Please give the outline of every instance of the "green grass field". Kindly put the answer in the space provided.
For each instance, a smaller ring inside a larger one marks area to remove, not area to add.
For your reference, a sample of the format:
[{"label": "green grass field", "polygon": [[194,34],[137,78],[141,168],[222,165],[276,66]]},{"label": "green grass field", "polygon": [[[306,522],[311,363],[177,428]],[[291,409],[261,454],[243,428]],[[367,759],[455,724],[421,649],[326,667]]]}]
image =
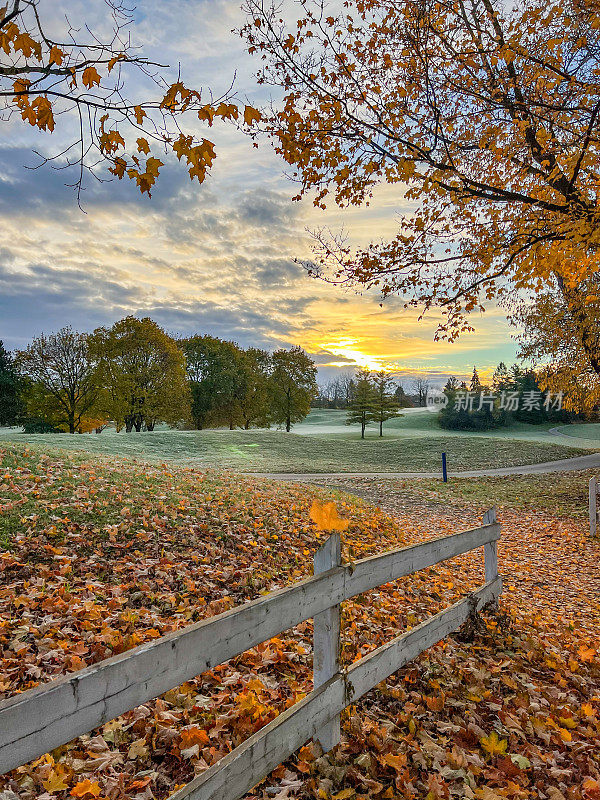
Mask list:
[{"label": "green grass field", "polygon": [[571,457],[588,451],[565,446],[554,441],[543,442],[464,435],[448,436],[437,430],[404,437],[369,438],[362,442],[355,434],[352,439],[332,434],[306,436],[276,431],[201,431],[197,432],[157,431],[150,433],[117,434],[108,430],[99,435],[93,434],[76,435],[60,434],[27,435],[6,430],[0,432],[0,441],[28,444],[44,448],[57,447],[72,451],[80,451],[108,456],[129,457],[156,462],[167,462],[248,472],[386,472],[405,471],[426,472],[440,469],[441,451],[447,451],[449,470],[457,470],[513,466]]}]

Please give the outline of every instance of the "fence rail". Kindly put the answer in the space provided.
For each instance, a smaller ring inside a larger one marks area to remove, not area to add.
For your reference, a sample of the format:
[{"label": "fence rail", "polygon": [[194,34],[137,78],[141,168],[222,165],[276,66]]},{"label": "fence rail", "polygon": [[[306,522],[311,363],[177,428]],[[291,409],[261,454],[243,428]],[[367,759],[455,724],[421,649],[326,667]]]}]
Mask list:
[{"label": "fence rail", "polygon": [[[501,530],[493,509],[486,513],[481,527],[366,558],[351,564],[341,564],[339,534],[333,534],[315,556],[315,576],[79,671],[0,702],[0,775],[89,731],[307,619],[314,618],[314,690],[174,795],[171,800],[236,800],[310,738],[318,738],[326,751],[339,741],[339,714],[345,707],[449,633],[459,628],[472,612],[497,599],[503,587],[497,566],[497,543]],[[343,672],[338,661],[340,603],[358,594],[482,546],[485,553],[485,584],[462,600],[372,652]]]}]

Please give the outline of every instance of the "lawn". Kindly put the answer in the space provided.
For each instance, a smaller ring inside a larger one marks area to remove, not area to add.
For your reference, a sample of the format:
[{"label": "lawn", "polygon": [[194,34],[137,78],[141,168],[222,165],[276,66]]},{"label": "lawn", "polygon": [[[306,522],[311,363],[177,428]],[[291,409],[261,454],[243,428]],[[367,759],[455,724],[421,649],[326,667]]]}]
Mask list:
[{"label": "lawn", "polygon": [[405,438],[372,438],[362,441],[357,436],[351,440],[333,435],[307,436],[276,431],[253,430],[247,431],[157,431],[150,433],[117,434],[108,430],[99,435],[93,434],[76,435],[60,434],[27,435],[4,429],[0,434],[0,441],[31,444],[40,447],[56,447],[93,454],[121,457],[133,457],[156,463],[165,462],[233,470],[243,472],[384,472],[405,471],[426,472],[440,469],[442,451],[447,452],[449,470],[459,470],[513,466],[572,457],[589,451],[556,443],[462,435],[448,436],[438,431]]},{"label": "lawn", "polygon": [[[312,499],[332,497],[331,490],[175,467],[11,445],[0,449],[0,510],[4,525],[4,550],[0,545],[0,697],[10,695],[125,650],[310,574],[312,555],[322,539],[308,518]],[[309,744],[274,771],[249,797],[337,800],[430,798],[596,800],[600,791],[600,673],[597,650],[598,545],[586,538],[584,520],[505,507],[501,510],[500,570],[507,582],[498,613],[485,613],[474,626],[446,639],[380,685],[344,714],[342,743],[326,757]],[[212,764],[312,689],[311,623],[307,622],[31,763],[0,779],[0,796],[9,800],[146,800],[166,798],[172,790]],[[464,595],[483,579],[481,554],[472,552],[344,603],[342,659],[346,665]],[[448,503],[412,495],[410,504],[384,511],[362,500],[333,491],[341,515],[350,519],[343,556],[355,558],[463,529],[480,519],[480,499]]]}]

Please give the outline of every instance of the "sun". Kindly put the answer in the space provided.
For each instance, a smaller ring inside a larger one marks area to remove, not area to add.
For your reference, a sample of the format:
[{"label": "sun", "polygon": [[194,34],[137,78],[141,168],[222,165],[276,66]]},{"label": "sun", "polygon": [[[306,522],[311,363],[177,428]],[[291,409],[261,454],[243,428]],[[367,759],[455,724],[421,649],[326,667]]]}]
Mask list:
[{"label": "sun", "polygon": [[353,360],[361,367],[371,370],[379,371],[388,369],[381,357],[364,353],[357,348],[358,340],[348,337],[341,337],[335,341],[320,344],[322,347],[337,355]]}]

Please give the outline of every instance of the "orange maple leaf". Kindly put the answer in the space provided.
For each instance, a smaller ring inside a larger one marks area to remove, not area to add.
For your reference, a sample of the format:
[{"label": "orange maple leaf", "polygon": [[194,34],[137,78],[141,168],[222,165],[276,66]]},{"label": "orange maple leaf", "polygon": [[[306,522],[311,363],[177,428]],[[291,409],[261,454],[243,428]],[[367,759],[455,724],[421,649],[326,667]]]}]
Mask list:
[{"label": "orange maple leaf", "polygon": [[89,89],[95,84],[99,86],[101,78],[99,74],[95,67],[89,65],[84,71],[82,75],[82,81],[85,87]]},{"label": "orange maple leaf", "polygon": [[101,790],[99,785],[96,781],[92,783],[89,779],[84,779],[86,780],[77,783],[71,791],[70,793],[73,797],[80,798],[99,798]]},{"label": "orange maple leaf", "polygon": [[336,504],[332,501],[325,503],[315,500],[312,504],[310,511],[310,517],[319,530],[328,531],[343,531],[347,529],[349,525],[349,521],[339,517]]},{"label": "orange maple leaf", "polygon": [[192,727],[181,732],[181,749],[188,749],[196,744],[201,746],[209,744],[209,737],[205,730],[197,727]]}]

